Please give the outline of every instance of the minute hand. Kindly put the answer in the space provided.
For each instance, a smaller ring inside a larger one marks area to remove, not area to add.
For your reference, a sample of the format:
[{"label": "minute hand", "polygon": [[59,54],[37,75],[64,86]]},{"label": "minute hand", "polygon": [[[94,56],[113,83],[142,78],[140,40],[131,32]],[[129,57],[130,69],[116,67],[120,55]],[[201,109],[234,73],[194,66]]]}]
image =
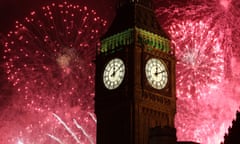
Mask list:
[{"label": "minute hand", "polygon": [[122,66],[124,64],[121,64],[116,70],[114,66],[113,74],[112,72],[111,77],[115,76],[116,72],[118,72]]},{"label": "minute hand", "polygon": [[115,71],[116,72],[118,72],[123,65],[122,63]]},{"label": "minute hand", "polygon": [[163,70],[159,72],[154,73],[156,74],[154,75],[158,75],[158,74],[166,72],[167,71]]}]

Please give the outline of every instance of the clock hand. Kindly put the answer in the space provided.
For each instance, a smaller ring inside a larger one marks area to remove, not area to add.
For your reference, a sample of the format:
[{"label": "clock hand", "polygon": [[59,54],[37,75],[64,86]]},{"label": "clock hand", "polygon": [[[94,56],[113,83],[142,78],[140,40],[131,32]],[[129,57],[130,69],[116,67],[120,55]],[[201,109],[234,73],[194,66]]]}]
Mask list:
[{"label": "clock hand", "polygon": [[163,70],[159,72],[155,72],[156,77],[158,74],[166,72],[167,71]]},{"label": "clock hand", "polygon": [[116,68],[118,69],[115,69],[115,64],[113,68],[113,74],[112,72],[111,77],[114,77],[115,75],[120,69],[123,65],[122,63],[121,65]]},{"label": "clock hand", "polygon": [[157,73],[163,73],[167,71],[163,70],[160,72]]},{"label": "clock hand", "polygon": [[114,77],[116,73],[115,66],[115,65],[114,63],[113,72],[111,75],[111,77]]},{"label": "clock hand", "polygon": [[117,69],[116,72],[118,72],[123,65],[122,63]]}]

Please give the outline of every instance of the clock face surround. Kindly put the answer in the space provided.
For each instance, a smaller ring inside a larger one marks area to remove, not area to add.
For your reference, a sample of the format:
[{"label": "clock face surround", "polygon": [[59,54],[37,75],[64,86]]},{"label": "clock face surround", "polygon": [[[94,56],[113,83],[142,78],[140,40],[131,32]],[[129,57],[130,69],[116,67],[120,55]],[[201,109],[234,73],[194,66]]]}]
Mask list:
[{"label": "clock face surround", "polygon": [[103,82],[106,88],[110,90],[113,90],[119,87],[123,80],[125,75],[125,66],[123,60],[122,60],[118,58],[113,58],[115,59],[110,60],[105,67],[103,74]]},{"label": "clock face surround", "polygon": [[168,80],[168,74],[167,69],[165,63],[161,60],[154,58],[150,58],[147,62],[145,68],[145,72],[148,83],[154,88],[160,90],[164,88],[167,84]]}]

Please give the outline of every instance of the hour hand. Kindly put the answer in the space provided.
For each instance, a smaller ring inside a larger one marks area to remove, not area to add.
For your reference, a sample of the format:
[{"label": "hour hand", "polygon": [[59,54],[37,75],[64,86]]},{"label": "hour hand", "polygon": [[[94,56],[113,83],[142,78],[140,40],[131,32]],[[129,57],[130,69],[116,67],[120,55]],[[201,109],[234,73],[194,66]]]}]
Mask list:
[{"label": "hour hand", "polygon": [[112,71],[111,77],[114,77],[116,73],[115,66],[113,68],[113,73]]}]

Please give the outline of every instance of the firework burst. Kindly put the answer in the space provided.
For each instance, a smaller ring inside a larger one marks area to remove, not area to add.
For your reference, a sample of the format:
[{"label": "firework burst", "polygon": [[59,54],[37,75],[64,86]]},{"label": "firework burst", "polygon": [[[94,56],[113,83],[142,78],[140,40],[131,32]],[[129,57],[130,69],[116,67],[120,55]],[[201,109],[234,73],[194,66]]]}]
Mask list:
[{"label": "firework burst", "polygon": [[[60,5],[52,4],[53,5],[43,7],[41,13],[32,12],[30,17],[25,18],[24,25],[16,21],[16,29],[8,34],[8,40],[5,44],[5,54],[4,59],[6,60],[5,65],[6,71],[8,75],[8,80],[12,82],[13,85],[20,95],[19,99],[27,99],[26,109],[33,106],[37,109],[45,104],[46,109],[50,105],[57,105],[62,104],[63,101],[67,101],[73,105],[79,105],[86,106],[94,96],[93,90],[94,86],[94,66],[92,62],[95,56],[94,48],[95,48],[100,34],[99,29],[106,24],[103,20],[96,16],[96,12],[85,7],[65,3]],[[40,103],[40,107],[36,105]],[[32,100],[31,104],[28,102]]]},{"label": "firework burst", "polygon": [[238,58],[239,54],[239,38],[240,30],[238,26],[240,21],[239,16],[239,1],[235,0],[215,0],[207,1],[203,0],[179,2],[172,0],[169,1],[155,0],[157,6],[156,12],[159,18],[160,23],[163,24],[164,29],[171,35],[173,46],[175,47],[177,60],[177,95],[178,99],[177,104],[177,109],[176,126],[178,130],[178,140],[189,140],[207,144],[220,143],[223,139],[224,134],[229,126],[240,104],[237,102],[240,98],[238,89],[236,89],[236,85],[240,85],[238,78],[239,70],[237,70],[236,63],[240,64]]},{"label": "firework burst", "polygon": [[[95,121],[91,122],[87,120],[89,116],[83,113],[93,112],[94,84],[95,67],[94,64],[96,46],[99,44],[99,38],[103,31],[102,31],[106,25],[106,21],[97,16],[96,12],[85,6],[65,2],[60,4],[53,3],[42,7],[41,11],[33,11],[23,22],[16,21],[15,29],[9,32],[4,41],[4,68],[6,72],[7,79],[12,85],[11,106],[4,111],[6,113],[12,113],[12,117],[2,114],[1,119],[5,126],[1,127],[2,134],[4,129],[8,132],[8,136],[1,137],[1,142],[10,143],[44,143],[54,141],[60,143],[71,143],[78,142],[93,143],[95,136]],[[53,126],[57,123],[61,123],[62,127]],[[82,135],[88,135],[87,140]],[[75,130],[71,131],[71,127],[75,127]]]},{"label": "firework burst", "polygon": [[186,98],[190,98],[194,97],[199,99],[206,96],[210,94],[205,92],[207,88],[209,89],[217,87],[216,85],[223,81],[224,75],[224,60],[223,51],[220,46],[221,39],[217,38],[215,33],[209,29],[209,28],[205,23],[201,21],[197,22],[186,21],[181,23],[173,24],[169,31],[172,36],[173,41],[174,45],[177,55],[177,85],[181,87],[181,89],[178,89],[178,95],[181,95],[182,97],[186,96]]}]

